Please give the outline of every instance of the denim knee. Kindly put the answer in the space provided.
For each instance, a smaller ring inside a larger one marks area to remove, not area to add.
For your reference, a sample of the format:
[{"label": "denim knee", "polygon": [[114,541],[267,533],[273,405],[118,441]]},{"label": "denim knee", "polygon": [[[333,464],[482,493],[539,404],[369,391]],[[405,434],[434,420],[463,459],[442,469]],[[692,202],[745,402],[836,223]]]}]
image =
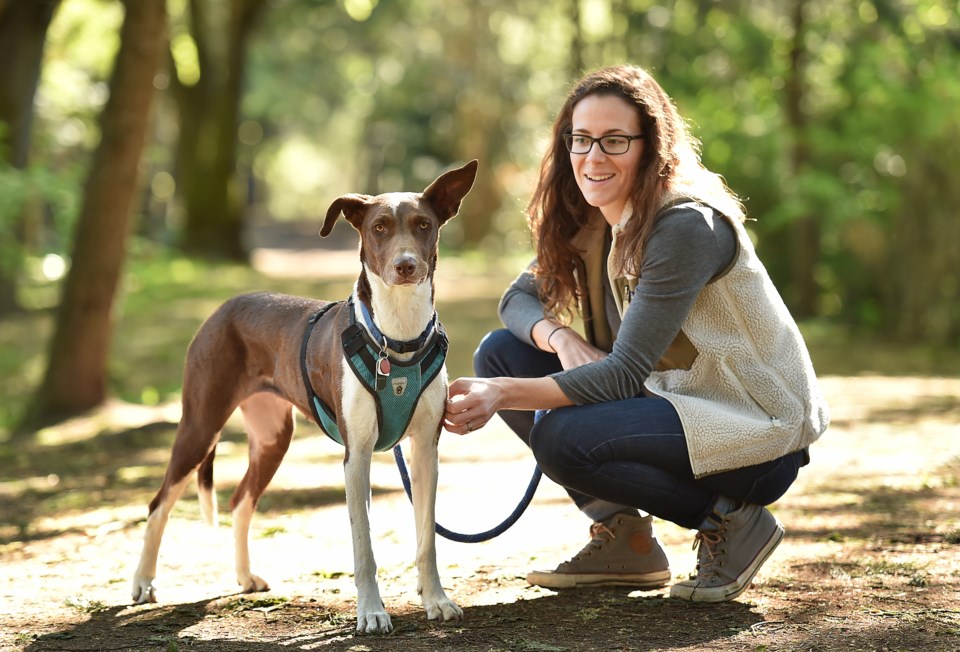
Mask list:
[{"label": "denim knee", "polygon": [[771,504],[783,496],[796,479],[802,462],[802,452],[795,452],[787,455],[779,459],[772,469],[757,478],[744,498],[748,502],[763,505]]},{"label": "denim knee", "polygon": [[556,354],[542,351],[522,340],[505,328],[489,332],[480,342],[474,354],[474,372],[481,377],[541,377],[563,370]]},{"label": "denim knee", "polygon": [[564,418],[565,408],[559,408],[546,414],[535,424],[530,433],[529,444],[536,460],[545,474],[560,485],[569,486],[569,480],[582,479],[585,459],[578,454],[576,430],[570,427],[571,421]]},{"label": "denim knee", "polygon": [[504,375],[502,365],[498,361],[502,359],[504,350],[512,348],[518,343],[522,344],[508,329],[499,329],[489,333],[482,338],[473,356],[474,372],[481,377],[492,377]]}]

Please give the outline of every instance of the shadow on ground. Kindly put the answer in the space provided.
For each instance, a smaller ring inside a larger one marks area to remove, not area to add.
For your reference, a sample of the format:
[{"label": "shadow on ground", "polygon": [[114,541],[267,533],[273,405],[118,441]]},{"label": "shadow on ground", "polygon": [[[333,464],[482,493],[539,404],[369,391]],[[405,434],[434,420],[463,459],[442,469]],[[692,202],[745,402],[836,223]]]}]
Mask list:
[{"label": "shadow on ground", "polygon": [[[611,622],[624,649],[700,646],[717,643],[764,624],[764,619],[748,604],[736,602],[713,605],[680,604],[662,597],[629,597],[622,591],[604,589],[591,592],[587,602],[582,593],[568,592],[505,604],[467,607],[463,621],[442,624],[426,621],[421,611],[412,608],[393,616],[394,631],[388,635],[355,635],[353,614],[342,601],[273,603],[242,598],[224,598],[173,606],[109,607],[95,613],[84,623],[39,637],[23,649],[29,651],[112,649],[238,651],[323,649],[328,650],[610,650],[610,639],[596,636],[590,623],[603,622],[608,636]],[[237,641],[235,619],[246,620],[239,629],[250,633],[251,619],[259,623],[258,642]],[[109,648],[97,648],[97,642],[109,640]]]}]

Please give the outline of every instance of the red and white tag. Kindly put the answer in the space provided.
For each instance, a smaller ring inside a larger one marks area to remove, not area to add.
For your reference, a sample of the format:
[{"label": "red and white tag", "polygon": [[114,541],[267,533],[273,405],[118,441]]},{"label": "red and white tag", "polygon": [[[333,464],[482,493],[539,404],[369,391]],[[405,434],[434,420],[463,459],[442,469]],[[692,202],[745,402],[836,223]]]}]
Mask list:
[{"label": "red and white tag", "polygon": [[391,366],[389,360],[385,357],[378,359],[377,366],[377,374],[384,376],[390,376]]}]

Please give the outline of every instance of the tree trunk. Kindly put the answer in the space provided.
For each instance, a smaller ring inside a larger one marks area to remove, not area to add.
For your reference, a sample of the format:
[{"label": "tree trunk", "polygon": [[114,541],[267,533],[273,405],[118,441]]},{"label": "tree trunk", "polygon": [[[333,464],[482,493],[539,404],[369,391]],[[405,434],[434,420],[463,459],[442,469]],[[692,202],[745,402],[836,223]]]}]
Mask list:
[{"label": "tree trunk", "polygon": [[214,8],[209,0],[191,0],[191,32],[197,45],[201,73],[196,85],[185,86],[174,73],[174,95],[179,111],[181,134],[177,155],[177,179],[186,219],[179,239],[181,248],[192,254],[207,257],[247,261],[248,255],[243,241],[244,221],[243,192],[236,168],[237,136],[249,38],[264,0],[229,0],[228,30],[212,14]]},{"label": "tree trunk", "polygon": [[585,48],[583,34],[580,0],[570,0],[570,19],[573,32],[569,62],[570,69],[568,75],[569,80],[573,81],[579,78],[585,73],[584,52]]},{"label": "tree trunk", "polygon": [[[785,296],[795,317],[804,318],[814,316],[817,311],[818,288],[815,279],[815,268],[819,259],[820,235],[819,225],[814,215],[804,214],[795,217],[789,226],[790,288]],[[786,113],[792,142],[789,165],[790,173],[795,181],[799,180],[809,164],[810,153],[807,143],[807,117],[802,105],[805,85],[805,26],[804,12],[807,0],[795,0],[792,22],[794,31],[788,78],[786,82]],[[791,201],[795,199],[788,195],[784,200]]]},{"label": "tree trunk", "polygon": [[[4,72],[0,76],[0,152],[14,168],[25,169],[28,156],[34,97],[39,78],[47,29],[60,0],[35,1],[27,0],[14,0],[0,3],[0,61],[4,61]],[[19,309],[16,295],[17,282],[21,271],[20,260],[4,260],[0,267],[0,318]],[[24,219],[23,215],[13,218],[11,223],[0,224],[7,237],[23,246]]]},{"label": "tree trunk", "polygon": [[166,13],[164,0],[125,0],[126,12],[121,33],[121,43],[110,84],[110,96],[100,118],[102,137],[92,161],[73,244],[71,269],[66,279],[44,380],[26,417],[29,425],[48,423],[99,405],[106,398],[109,349],[112,332],[112,307],[124,261],[125,247],[131,221],[131,212],[138,185],[138,167],[148,132],[151,103],[154,95],[153,81],[166,45]]}]

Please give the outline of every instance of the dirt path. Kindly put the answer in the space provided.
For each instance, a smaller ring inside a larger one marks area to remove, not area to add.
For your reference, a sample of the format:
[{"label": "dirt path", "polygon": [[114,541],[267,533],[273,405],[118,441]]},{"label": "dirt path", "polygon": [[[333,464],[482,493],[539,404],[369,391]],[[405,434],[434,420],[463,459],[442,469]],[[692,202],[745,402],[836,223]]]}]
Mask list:
[{"label": "dirt path", "polygon": [[[374,468],[373,530],[384,599],[397,627],[391,636],[356,636],[348,523],[343,498],[339,448],[304,425],[254,521],[253,569],[272,583],[272,592],[245,596],[234,594],[229,526],[210,531],[197,523],[198,507],[191,491],[177,506],[161,551],[159,605],[129,606],[129,583],[139,550],[146,504],[158,483],[173,429],[165,422],[88,440],[89,422],[58,431],[66,440],[24,451],[13,470],[2,470],[0,499],[0,650],[429,650],[453,648],[470,651],[683,650],[959,650],[960,639],[960,379],[825,378],[835,424],[813,450],[813,462],[774,510],[787,526],[787,539],[740,600],[722,605],[690,605],[668,600],[664,591],[630,593],[608,590],[556,593],[527,586],[523,578],[531,567],[553,567],[584,544],[588,524],[568,503],[560,488],[544,480],[529,511],[505,535],[484,544],[437,543],[443,582],[466,612],[463,623],[439,625],[425,621],[415,593],[412,515],[390,454],[377,455]],[[475,531],[490,528],[514,508],[532,471],[532,459],[500,423],[473,437],[443,439],[438,520],[455,531]],[[228,432],[218,454],[217,476],[222,510],[244,466],[245,445],[239,432]],[[667,524],[657,526],[677,577],[687,574],[694,563],[690,533]]]}]

